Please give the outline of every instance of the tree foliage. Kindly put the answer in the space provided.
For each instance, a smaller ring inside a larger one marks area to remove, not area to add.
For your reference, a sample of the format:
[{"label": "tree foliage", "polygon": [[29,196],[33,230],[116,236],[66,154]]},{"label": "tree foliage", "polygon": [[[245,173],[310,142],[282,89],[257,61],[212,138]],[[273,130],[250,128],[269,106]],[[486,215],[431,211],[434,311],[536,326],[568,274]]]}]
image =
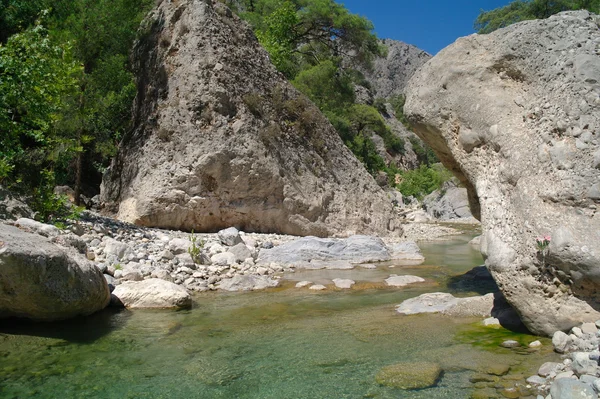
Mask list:
[{"label": "tree foliage", "polygon": [[481,11],[474,24],[475,29],[478,33],[485,34],[521,21],[527,20],[547,18],[561,11],[586,9],[596,13],[600,13],[600,0],[515,0],[505,6],[489,11]]},{"label": "tree foliage", "polygon": [[65,145],[62,137],[52,128],[62,117],[66,107],[64,98],[75,90],[77,82],[77,76],[82,70],[73,58],[70,43],[60,45],[50,39],[46,29],[40,24],[10,37],[5,45],[0,47],[0,132],[0,182],[12,185],[20,183],[27,185],[35,184],[33,169],[46,167],[47,155],[60,150]]},{"label": "tree foliage", "polygon": [[373,25],[367,19],[351,13],[342,5],[332,0],[257,0],[245,3],[246,11],[240,14],[252,24],[261,43],[268,51],[275,66],[289,78],[293,79],[307,64],[314,65],[331,58],[345,56],[365,65],[369,63],[375,55],[382,54],[384,50],[379,46],[376,36],[372,33]]},{"label": "tree foliage", "polygon": [[128,127],[135,85],[129,66],[128,55],[142,17],[152,4],[152,0],[0,0],[0,146],[0,182],[14,190],[34,195],[44,203],[50,204],[52,184],[74,184],[78,195],[84,178],[99,183],[99,173],[115,152],[117,140]]}]

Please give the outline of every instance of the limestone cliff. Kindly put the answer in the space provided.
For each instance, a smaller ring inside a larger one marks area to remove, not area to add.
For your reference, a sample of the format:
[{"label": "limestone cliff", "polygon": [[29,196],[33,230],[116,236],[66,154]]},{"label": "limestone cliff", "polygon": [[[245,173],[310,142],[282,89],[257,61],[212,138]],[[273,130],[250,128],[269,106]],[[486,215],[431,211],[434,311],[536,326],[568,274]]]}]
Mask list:
[{"label": "limestone cliff", "polygon": [[[472,213],[482,221],[483,233],[481,246],[487,265],[507,299],[518,311],[526,325],[535,333],[549,334],[559,329],[565,330],[581,322],[598,320],[600,305],[600,169],[600,42],[599,17],[584,11],[562,13],[545,20],[526,21],[487,35],[474,35],[460,39],[428,62],[410,81],[405,110],[418,135],[432,146],[444,164],[458,176],[468,189]],[[536,236],[551,235],[551,243],[546,252],[537,247]]]},{"label": "limestone cliff", "polygon": [[118,155],[104,177],[101,197],[107,210],[115,212],[119,219],[147,226],[200,231],[215,231],[232,225],[247,231],[274,232],[302,235],[346,235],[354,233],[401,234],[393,219],[391,202],[359,162],[343,144],[335,130],[314,105],[292,87],[274,68],[249,27],[221,3],[201,0],[166,1],[162,0],[142,24],[143,35],[134,48],[133,57],[138,83],[138,92],[134,106],[134,130],[122,140]]}]

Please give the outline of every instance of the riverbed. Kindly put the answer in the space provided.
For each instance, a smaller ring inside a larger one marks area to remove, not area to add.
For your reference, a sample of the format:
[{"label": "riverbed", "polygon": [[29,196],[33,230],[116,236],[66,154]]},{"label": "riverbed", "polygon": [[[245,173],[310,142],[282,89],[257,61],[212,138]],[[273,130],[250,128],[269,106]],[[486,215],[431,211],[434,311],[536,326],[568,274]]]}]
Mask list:
[{"label": "riverbed", "polygon": [[[284,282],[280,288],[260,292],[242,293],[209,292],[195,295],[193,309],[182,311],[117,311],[109,309],[89,317],[60,323],[32,324],[4,320],[0,326],[0,398],[11,398],[372,398],[468,398],[482,384],[473,383],[475,375],[503,374],[497,366],[511,368],[507,375],[495,377],[497,386],[511,386],[535,372],[544,361],[557,359],[548,340],[541,339],[543,346],[540,350],[508,349],[498,346],[505,339],[515,339],[525,345],[539,338],[506,330],[482,327],[481,319],[453,318],[437,315],[402,316],[395,313],[395,305],[426,292],[450,292],[457,296],[481,295],[493,287],[462,280],[460,275],[483,263],[480,253],[468,244],[470,236],[462,235],[442,241],[418,242],[426,259],[424,264],[417,266],[387,263],[372,269],[298,271],[284,276]],[[438,363],[445,372],[434,387],[418,390],[403,390],[378,384],[374,378],[383,367],[397,363],[422,361]],[[382,283],[390,274],[422,276],[427,282],[403,288],[389,288]],[[293,287],[301,279],[327,285],[327,290],[317,292]],[[333,289],[332,278],[350,278],[358,283],[350,290]]]}]

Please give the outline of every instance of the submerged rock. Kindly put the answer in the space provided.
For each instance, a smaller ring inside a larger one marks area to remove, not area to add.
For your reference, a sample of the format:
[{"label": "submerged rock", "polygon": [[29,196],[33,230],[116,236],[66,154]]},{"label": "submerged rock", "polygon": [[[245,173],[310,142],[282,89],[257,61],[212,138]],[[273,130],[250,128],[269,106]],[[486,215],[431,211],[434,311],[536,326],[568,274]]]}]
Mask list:
[{"label": "submerged rock", "polygon": [[396,275],[392,275],[386,279],[385,278],[385,282],[387,286],[398,287],[403,287],[407,285],[422,282],[426,280],[417,276],[406,275],[400,276]]},{"label": "submerged rock", "polygon": [[396,307],[397,313],[408,315],[412,314],[431,313],[441,313],[449,316],[464,317],[470,317],[477,316],[490,317],[494,306],[494,294],[489,294],[481,296],[462,298],[457,298],[448,293],[426,293],[414,298],[406,300]]},{"label": "submerged rock", "polygon": [[126,281],[116,286],[112,294],[118,301],[123,306],[127,308],[187,308],[192,306],[192,298],[185,288],[167,281],[155,278],[151,278],[143,281]]},{"label": "submerged rock", "polygon": [[56,246],[42,236],[25,232],[15,227],[0,224],[0,317],[20,317],[43,321],[61,320],[83,315],[88,315],[106,307],[111,299],[107,283],[99,269],[76,252]]},{"label": "submerged rock", "polygon": [[227,291],[241,291],[260,290],[268,288],[277,287],[279,284],[279,280],[273,279],[267,276],[247,275],[237,275],[229,279],[222,279],[217,288]]},{"label": "submerged rock", "polygon": [[379,384],[395,388],[404,389],[422,389],[435,386],[442,373],[441,367],[437,363],[420,362],[415,363],[400,363],[384,367],[380,370],[376,376],[376,380]]},{"label": "submerged rock", "polygon": [[[486,265],[509,302],[514,306],[530,332],[548,336],[557,330],[566,330],[583,321],[593,321],[600,318],[596,305],[600,300],[600,257],[599,242],[600,222],[596,210],[599,198],[600,175],[595,156],[600,146],[600,61],[595,43],[599,42],[598,16],[585,11],[559,13],[545,20],[524,21],[486,35],[473,35],[460,39],[442,51],[420,69],[408,84],[405,112],[417,134],[432,147],[445,166],[453,172],[467,189],[471,211],[482,223],[481,249],[486,259]],[[544,252],[537,247],[536,237],[551,236],[551,242]]]}]

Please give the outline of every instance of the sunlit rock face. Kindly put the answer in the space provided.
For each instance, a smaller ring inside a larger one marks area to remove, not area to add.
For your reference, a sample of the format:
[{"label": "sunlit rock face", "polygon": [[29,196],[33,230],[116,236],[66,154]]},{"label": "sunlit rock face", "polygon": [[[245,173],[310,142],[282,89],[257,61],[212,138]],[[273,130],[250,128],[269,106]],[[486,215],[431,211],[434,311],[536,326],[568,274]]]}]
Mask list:
[{"label": "sunlit rock face", "polygon": [[[600,200],[600,56],[599,17],[586,11],[562,13],[545,20],[526,21],[487,35],[472,35],[458,40],[429,61],[409,82],[405,111],[418,135],[432,146],[444,164],[454,172],[468,189],[471,211],[482,221],[483,231],[481,250],[487,258],[486,264],[509,302],[517,309],[525,324],[535,333],[550,334],[556,330],[565,330],[585,320],[599,319],[600,279],[600,217],[597,211]],[[551,236],[551,244],[545,249],[537,246],[536,237]]]},{"label": "sunlit rock face", "polygon": [[401,234],[402,229],[395,225],[391,201],[359,162],[345,146],[330,123],[308,99],[295,90],[273,66],[249,27],[220,2],[189,0],[185,1],[162,1],[142,24],[142,36],[133,49],[133,61],[138,83],[138,91],[134,106],[134,130],[121,142],[119,154],[104,177],[101,196],[107,211],[115,213],[119,219],[146,226],[201,231],[215,231],[232,226],[248,231],[285,233],[299,235]]}]

